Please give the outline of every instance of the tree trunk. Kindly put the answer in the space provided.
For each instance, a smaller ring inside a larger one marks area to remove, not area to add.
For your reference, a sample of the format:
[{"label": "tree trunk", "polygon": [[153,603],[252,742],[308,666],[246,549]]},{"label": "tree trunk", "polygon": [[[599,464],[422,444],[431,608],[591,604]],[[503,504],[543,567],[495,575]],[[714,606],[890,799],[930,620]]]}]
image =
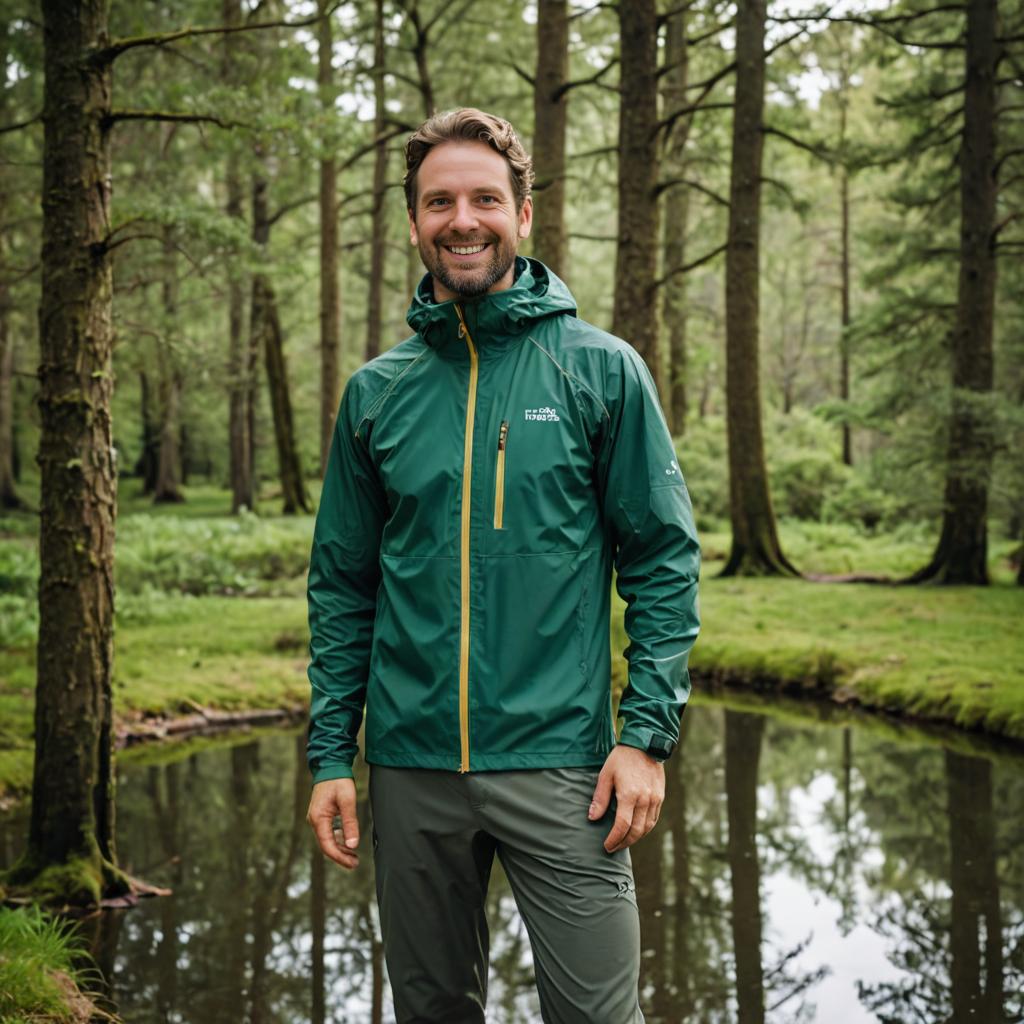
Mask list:
[{"label": "tree trunk", "polygon": [[[687,307],[685,275],[673,272],[685,265],[689,212],[689,191],[687,186],[677,182],[664,192],[663,287],[663,323],[667,329],[669,342],[667,419],[674,435],[680,437],[684,435],[687,413]],[[688,53],[686,44],[687,12],[683,9],[669,17],[666,28],[666,51],[662,91],[664,116],[670,116],[687,105]],[[662,172],[667,180],[681,179],[686,171],[685,149],[692,121],[691,115],[678,118],[667,132]]]},{"label": "tree trunk", "polygon": [[400,0],[400,5],[405,12],[407,19],[413,30],[412,51],[417,70],[417,82],[422,104],[424,118],[429,118],[435,111],[434,93],[428,60],[430,24],[424,25],[418,0]]},{"label": "tree trunk", "polygon": [[157,339],[157,348],[160,388],[159,408],[160,418],[157,474],[153,499],[154,503],[178,503],[184,501],[180,488],[182,470],[180,400],[182,380],[172,339],[176,335],[178,327],[177,298],[178,288],[173,225],[165,224],[163,228],[162,291],[164,327]]},{"label": "tree trunk", "polygon": [[10,879],[15,884],[32,884],[52,901],[94,905],[102,894],[128,891],[128,879],[115,867],[111,672],[114,602],[113,551],[116,493],[111,421],[112,386],[111,259],[104,242],[111,220],[109,113],[111,100],[110,64],[89,62],[88,54],[108,42],[106,0],[42,0],[45,75],[39,380],[41,499],[39,618],[32,811],[27,851]]},{"label": "tree trunk", "polygon": [[759,251],[761,170],[763,142],[762,126],[765,68],[764,40],[766,9],[765,0],[741,0],[738,6],[736,37],[736,78],[733,119],[728,240],[726,259],[726,385],[732,549],[721,575],[798,574],[781,551],[769,491],[762,433],[759,370]]},{"label": "tree trunk", "polygon": [[[851,321],[850,286],[850,235],[849,212],[849,174],[844,166],[840,171],[841,233],[841,312],[839,397],[844,403],[848,403],[850,396],[849,330]],[[844,421],[842,428],[842,458],[844,465],[853,466],[851,429],[849,423]]]},{"label": "tree trunk", "polygon": [[[253,349],[263,349],[273,419],[284,514],[311,511],[299,461],[283,347],[284,341],[273,289],[265,272],[260,271],[253,275],[250,326]],[[269,239],[270,224],[267,197],[267,182],[260,172],[253,175],[253,238],[258,247],[265,252]]]},{"label": "tree trunk", "polygon": [[732,925],[736,970],[737,1019],[740,1024],[765,1024],[762,957],[762,920],[760,902],[760,868],[756,842],[757,826],[757,788],[759,761],[764,725],[764,716],[725,710],[725,776],[729,828],[727,849],[732,889]]},{"label": "tree trunk", "polygon": [[[340,396],[339,370],[340,296],[338,253],[338,235],[337,164],[332,146],[325,146],[325,152],[331,154],[320,161],[320,358],[320,475],[322,479],[326,468]],[[319,0],[319,32],[318,81],[322,106],[325,112],[333,111],[336,92],[331,63],[333,33],[327,0]]]},{"label": "tree trunk", "polygon": [[[229,434],[229,473],[232,496],[232,513],[236,514],[243,508],[255,508],[253,450],[250,434],[255,397],[254,360],[247,361],[243,337],[244,297],[243,282],[235,267],[228,267],[228,317],[229,339],[228,348]],[[238,153],[233,147],[228,156],[226,174],[227,203],[226,210],[228,216],[243,222],[243,187]],[[236,59],[239,50],[237,33],[226,33],[223,38],[221,78],[230,88],[237,84]],[[226,25],[240,25],[242,21],[240,0],[222,0],[222,23]]]},{"label": "tree trunk", "polygon": [[909,578],[909,582],[933,582],[947,584],[987,584],[987,512],[995,430],[989,401],[993,388],[993,326],[996,276],[995,243],[996,177],[995,71],[996,63],[996,0],[972,0],[967,6],[966,58],[963,129],[960,153],[961,198],[960,264],[956,320],[952,340],[952,406],[949,427],[944,508],[940,537],[930,563]]},{"label": "tree trunk", "polygon": [[132,472],[143,480],[143,494],[152,494],[156,484],[159,444],[159,427],[153,412],[153,404],[150,382],[145,370],[139,369],[141,429],[141,450]]},{"label": "tree trunk", "polygon": [[567,279],[567,238],[564,213],[565,197],[567,99],[564,89],[568,79],[568,0],[539,0],[537,16],[537,59],[534,89],[534,116],[533,156],[535,176],[534,190],[541,194],[535,199],[532,235],[534,255],[563,280]]},{"label": "tree trunk", "polygon": [[18,494],[15,483],[13,454],[14,446],[13,388],[14,348],[14,339],[10,331],[9,320],[9,290],[5,282],[0,279],[0,508],[9,509],[24,508],[25,504]]},{"label": "tree trunk", "polygon": [[643,357],[660,391],[662,383],[658,354],[655,283],[657,252],[657,156],[656,137],[657,113],[657,34],[655,0],[637,0],[619,5],[621,53],[618,190],[618,231],[612,333],[632,343]]},{"label": "tree trunk", "polygon": [[382,312],[387,228],[386,183],[388,156],[386,133],[384,17],[384,0],[375,0],[374,45],[374,65],[373,70],[375,105],[374,131],[375,143],[371,221],[370,274],[368,285],[368,298],[365,359],[370,360],[381,353]]}]

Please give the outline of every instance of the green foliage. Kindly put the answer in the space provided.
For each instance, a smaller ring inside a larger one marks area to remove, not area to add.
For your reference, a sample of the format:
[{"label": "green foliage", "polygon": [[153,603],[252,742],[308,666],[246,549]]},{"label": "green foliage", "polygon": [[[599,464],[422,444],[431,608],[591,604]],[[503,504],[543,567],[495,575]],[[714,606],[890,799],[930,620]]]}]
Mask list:
[{"label": "green foliage", "polygon": [[[33,905],[17,910],[0,907],[0,1024],[37,1021],[70,1021],[83,1019],[69,1008],[67,998],[68,988],[85,982],[85,973],[79,965],[83,949],[83,943],[71,924],[53,917]],[[68,979],[67,983],[59,983],[55,976],[58,972]]]}]

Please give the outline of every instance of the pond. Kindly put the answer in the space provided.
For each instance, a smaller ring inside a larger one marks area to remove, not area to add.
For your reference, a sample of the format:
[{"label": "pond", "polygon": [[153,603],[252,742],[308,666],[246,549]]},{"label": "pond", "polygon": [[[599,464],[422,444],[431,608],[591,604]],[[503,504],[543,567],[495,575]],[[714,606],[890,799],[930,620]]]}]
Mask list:
[{"label": "pond", "polygon": [[[1024,1021],[1024,759],[1005,753],[981,753],[847,717],[837,723],[701,699],[688,709],[680,751],[668,763],[668,794],[658,828],[633,849],[643,940],[641,999],[649,1024],[700,1022],[997,1022]],[[84,923],[110,1001],[129,1024],[243,1022],[393,1022],[375,905],[367,807],[362,805],[363,858],[359,870],[349,874],[322,860],[304,821],[309,789],[301,730],[246,737],[200,749],[163,748],[121,768],[118,807],[118,854],[131,873],[172,888],[174,894]],[[529,942],[498,864],[489,894],[492,950],[488,1021],[500,1024],[539,1022]],[[0,861],[9,862],[20,847],[26,825],[24,809],[0,821]]]}]

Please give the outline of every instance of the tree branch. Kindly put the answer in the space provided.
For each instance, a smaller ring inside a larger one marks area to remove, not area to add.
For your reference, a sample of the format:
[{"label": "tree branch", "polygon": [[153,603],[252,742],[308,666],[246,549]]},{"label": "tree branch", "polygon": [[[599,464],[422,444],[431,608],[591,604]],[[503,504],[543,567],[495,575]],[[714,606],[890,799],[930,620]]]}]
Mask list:
[{"label": "tree branch", "polygon": [[556,89],[551,99],[557,102],[561,97],[571,90],[580,86],[597,83],[608,71],[619,63],[619,58],[613,58],[609,63],[592,75],[585,78],[573,80],[564,83]]},{"label": "tree branch", "polygon": [[256,126],[244,122],[226,121],[214,115],[159,111],[122,109],[123,110],[112,110],[102,121],[105,128],[119,121],[144,120],[166,122],[197,123],[211,123],[225,129],[238,128],[256,129]]},{"label": "tree branch", "polygon": [[728,199],[699,182],[689,178],[675,178],[657,183],[655,191],[656,196],[669,189],[678,185],[685,185],[707,196],[716,203],[726,208],[730,205]]},{"label": "tree branch", "polygon": [[834,163],[836,158],[833,152],[797,138],[782,130],[768,126],[762,124],[761,129],[764,134],[778,137],[828,163]]},{"label": "tree branch", "polygon": [[[94,66],[106,64],[112,61],[121,54],[135,48],[146,46],[160,47],[185,38],[215,34],[229,34],[273,28],[289,28],[306,27],[317,23],[321,17],[320,12],[307,18],[297,21],[280,20],[239,25],[225,25],[202,28],[187,27],[173,32],[134,37],[115,39],[104,48],[93,51],[88,57],[88,62]],[[343,0],[337,0],[325,13],[328,18],[341,6]]]},{"label": "tree branch", "polygon": [[728,242],[724,242],[714,249],[695,260],[672,269],[654,282],[654,288],[661,287],[675,276],[685,274],[709,262],[728,249]]},{"label": "tree branch", "polygon": [[0,127],[0,134],[6,133],[22,129],[42,120],[42,114],[38,113],[28,120]]}]

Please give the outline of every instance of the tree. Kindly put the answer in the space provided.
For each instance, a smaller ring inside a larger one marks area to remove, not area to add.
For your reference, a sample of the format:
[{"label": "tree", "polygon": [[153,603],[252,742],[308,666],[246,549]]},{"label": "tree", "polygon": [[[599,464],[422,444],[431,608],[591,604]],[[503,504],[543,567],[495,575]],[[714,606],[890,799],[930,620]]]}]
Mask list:
[{"label": "tree", "polygon": [[656,280],[658,223],[657,198],[657,20],[654,0],[638,0],[619,5],[621,71],[618,158],[618,221],[612,333],[634,344],[660,388],[663,379],[658,360]]},{"label": "tree", "polygon": [[533,156],[535,175],[535,189],[539,194],[535,203],[533,230],[534,254],[561,278],[567,279],[567,234],[564,217],[566,164],[567,86],[569,67],[568,44],[569,20],[567,0],[539,0],[537,16],[537,58],[533,92],[534,112]]},{"label": "tree", "polygon": [[[686,261],[686,243],[689,224],[689,186],[684,179],[686,164],[685,152],[693,115],[680,115],[670,121],[665,131],[662,167],[667,180],[664,187],[663,252],[664,273],[663,298],[663,321],[668,333],[667,419],[675,437],[684,435],[687,412],[687,353],[686,346],[687,316],[686,277],[680,272]],[[685,110],[689,75],[689,58],[686,40],[688,17],[684,6],[667,17],[664,72],[662,80],[663,111],[670,119],[679,111]]]},{"label": "tree", "polygon": [[967,5],[963,123],[960,153],[960,222],[959,277],[955,323],[952,338],[952,404],[949,421],[945,491],[940,537],[930,562],[910,577],[910,582],[924,582],[985,584],[989,582],[987,563],[987,518],[989,485],[995,441],[990,398],[993,387],[993,332],[996,274],[995,260],[997,175],[996,154],[996,0],[972,0]]},{"label": "tree", "polygon": [[769,493],[762,429],[759,366],[759,263],[761,170],[763,143],[762,121],[765,71],[765,0],[741,0],[738,6],[736,33],[736,74],[730,176],[728,244],[726,256],[726,382],[730,509],[732,548],[721,575],[798,574],[781,550]]},{"label": "tree", "polygon": [[112,763],[113,551],[116,492],[110,411],[112,394],[111,263],[106,238],[110,217],[110,158],[111,63],[100,54],[107,39],[107,0],[43,0],[45,89],[44,110],[42,281],[40,324],[41,506],[38,657],[35,723],[36,750],[28,847],[9,879],[16,885],[32,884],[72,903],[95,904],[103,894],[128,892],[131,882],[116,866]]},{"label": "tree", "polygon": [[387,216],[386,199],[388,154],[388,138],[386,130],[386,98],[385,89],[386,57],[384,30],[384,0],[374,0],[374,59],[373,72],[375,113],[374,120],[374,160],[370,246],[370,266],[368,288],[367,327],[365,353],[368,361],[381,353],[382,306],[387,238]]},{"label": "tree", "polygon": [[319,162],[320,260],[320,476],[325,472],[340,396],[339,367],[339,347],[341,308],[339,280],[338,237],[337,165],[330,128],[333,122],[336,93],[332,66],[333,44],[332,24],[327,0],[318,0],[318,84],[325,125],[323,132],[324,152]]}]

